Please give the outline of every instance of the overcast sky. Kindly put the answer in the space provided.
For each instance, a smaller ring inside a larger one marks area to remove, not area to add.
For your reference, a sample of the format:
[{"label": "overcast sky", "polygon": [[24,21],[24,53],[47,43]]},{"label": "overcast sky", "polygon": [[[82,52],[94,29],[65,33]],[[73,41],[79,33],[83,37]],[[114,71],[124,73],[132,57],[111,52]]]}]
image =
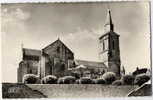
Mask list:
[{"label": "overcast sky", "polygon": [[98,56],[98,38],[104,33],[103,29],[104,23],[106,18],[107,8],[111,8],[112,18],[115,28],[115,32],[120,35],[120,44],[121,64],[125,66],[127,73],[135,70],[137,66],[141,67],[145,67],[150,68],[150,40],[149,7],[149,2],[118,2],[116,3],[84,3],[52,4],[3,4],[2,7],[2,82],[16,82],[17,77],[17,69],[18,65],[21,60],[21,44],[23,43],[25,48],[40,49],[40,50],[57,39],[59,37],[75,54],[75,59],[80,59],[94,61],[99,61]]}]

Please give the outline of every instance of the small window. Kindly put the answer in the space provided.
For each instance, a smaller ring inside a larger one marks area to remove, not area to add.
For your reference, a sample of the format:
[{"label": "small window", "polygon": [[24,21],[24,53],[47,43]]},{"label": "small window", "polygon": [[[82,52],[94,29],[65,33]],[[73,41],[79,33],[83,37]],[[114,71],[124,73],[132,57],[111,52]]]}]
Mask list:
[{"label": "small window", "polygon": [[60,70],[63,71],[65,70],[65,64],[62,64]]},{"label": "small window", "polygon": [[32,69],[30,69],[30,74],[32,74]]},{"label": "small window", "polygon": [[110,57],[112,57],[112,52],[110,51],[108,52]]},{"label": "small window", "polygon": [[112,49],[115,49],[115,43],[113,39],[112,44]]},{"label": "small window", "polygon": [[57,51],[59,54],[60,50],[60,47],[57,47]]},{"label": "small window", "polygon": [[103,52],[105,49],[105,44],[103,40]]}]

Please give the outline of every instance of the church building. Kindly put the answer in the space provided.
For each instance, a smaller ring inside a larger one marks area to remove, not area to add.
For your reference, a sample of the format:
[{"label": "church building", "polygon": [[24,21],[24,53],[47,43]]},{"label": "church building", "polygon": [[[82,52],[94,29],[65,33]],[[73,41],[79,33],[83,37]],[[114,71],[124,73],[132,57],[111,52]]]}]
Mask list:
[{"label": "church building", "polygon": [[82,60],[78,60],[74,59],[74,53],[59,39],[47,46],[41,50],[37,50],[25,48],[22,48],[22,56],[23,54],[22,60],[19,64],[18,73],[18,82],[22,82],[23,76],[26,74],[33,74],[38,75],[40,79],[48,75],[54,75],[58,77],[69,75],[69,72],[76,68],[77,66],[82,65],[86,66],[89,71],[95,70],[94,71],[94,73],[100,74],[98,73],[113,72],[120,77],[120,64],[121,66],[120,57],[119,37],[119,35],[118,34],[114,32],[114,25],[112,21],[111,14],[110,10],[108,10],[105,24],[104,25],[104,33],[103,35],[99,37],[99,45],[97,42],[97,46],[98,44],[100,48],[99,54],[100,58],[100,62],[86,61]]}]

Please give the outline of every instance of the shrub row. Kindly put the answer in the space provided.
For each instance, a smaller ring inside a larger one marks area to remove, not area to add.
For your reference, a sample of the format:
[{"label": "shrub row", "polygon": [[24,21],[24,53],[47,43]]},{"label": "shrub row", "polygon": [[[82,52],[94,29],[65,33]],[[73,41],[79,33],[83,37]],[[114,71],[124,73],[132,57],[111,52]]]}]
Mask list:
[{"label": "shrub row", "polygon": [[140,86],[150,80],[150,76],[149,76],[145,74],[140,74],[135,77],[131,75],[127,75],[123,76],[120,80],[117,80],[112,83],[112,85],[136,85]]},{"label": "shrub row", "polygon": [[145,74],[142,74],[138,75],[135,77],[131,75],[127,75],[123,76],[120,80],[116,80],[117,78],[115,74],[116,73],[110,72],[105,73],[102,77],[103,78],[97,79],[93,79],[86,77],[82,77],[79,79],[74,78],[76,77],[70,76],[65,76],[58,79],[57,77],[53,75],[49,75],[41,79],[41,82],[39,79],[36,75],[30,74],[25,75],[23,78],[23,82],[27,84],[34,84],[42,82],[40,83],[43,84],[104,84],[121,85],[135,85],[133,84],[139,85],[139,86],[143,84],[149,80],[150,80],[150,77]]},{"label": "shrub row", "polygon": [[22,79],[23,83],[28,84],[33,84],[40,83],[39,77],[33,74],[27,74],[23,76],[23,81]]}]

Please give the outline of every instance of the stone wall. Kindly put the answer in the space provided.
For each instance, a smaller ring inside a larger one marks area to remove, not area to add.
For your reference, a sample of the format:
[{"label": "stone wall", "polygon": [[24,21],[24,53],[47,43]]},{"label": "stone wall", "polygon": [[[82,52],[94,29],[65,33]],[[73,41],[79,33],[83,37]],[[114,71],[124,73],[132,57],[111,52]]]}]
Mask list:
[{"label": "stone wall", "polygon": [[120,63],[121,65],[120,60],[120,54],[119,39],[119,35],[118,35],[114,32],[110,32],[109,36],[110,34],[109,39],[109,46],[108,59],[108,63],[109,69],[108,67],[109,71],[115,72],[113,73],[116,73],[116,75],[120,76]]},{"label": "stone wall", "polygon": [[74,98],[74,97],[78,98],[82,97],[83,98],[87,97],[86,98],[94,97],[98,98],[99,97],[123,97],[127,96],[127,94],[136,88],[138,87],[136,86],[120,86],[104,85],[87,84],[46,84],[42,85],[34,84],[36,85],[32,84],[34,85],[31,84],[26,85],[28,86],[34,90],[40,91],[41,92],[45,95],[50,98],[60,98],[64,97],[68,98],[70,97]]}]

